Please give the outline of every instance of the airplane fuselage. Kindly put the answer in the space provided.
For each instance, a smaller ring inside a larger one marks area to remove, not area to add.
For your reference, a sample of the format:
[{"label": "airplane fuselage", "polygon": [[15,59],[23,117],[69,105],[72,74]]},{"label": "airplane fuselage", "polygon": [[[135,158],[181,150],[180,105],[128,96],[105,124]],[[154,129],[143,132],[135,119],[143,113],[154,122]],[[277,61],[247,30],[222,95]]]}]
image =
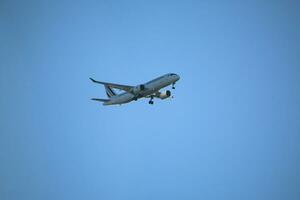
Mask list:
[{"label": "airplane fuselage", "polygon": [[[120,94],[113,96],[109,99],[109,101],[103,103],[103,105],[104,105],[125,104],[137,99],[150,96],[155,93],[159,91],[161,89],[169,85],[173,84],[181,78],[176,74],[170,73],[169,73],[152,80],[146,83],[142,84],[143,85],[143,89],[135,93],[133,92],[124,92]],[[137,88],[142,85],[139,85],[135,87]]]}]

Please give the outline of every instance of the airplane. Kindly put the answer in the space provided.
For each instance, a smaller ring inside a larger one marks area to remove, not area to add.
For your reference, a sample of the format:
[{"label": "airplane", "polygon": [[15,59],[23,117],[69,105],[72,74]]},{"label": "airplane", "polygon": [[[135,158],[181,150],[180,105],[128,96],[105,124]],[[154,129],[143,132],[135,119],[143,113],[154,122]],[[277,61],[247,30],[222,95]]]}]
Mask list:
[{"label": "airplane", "polygon": [[[89,79],[93,82],[104,85],[108,99],[92,98],[91,100],[97,101],[99,102],[103,102],[103,105],[119,105],[123,104],[128,103],[134,100],[136,101],[141,98],[150,98],[149,103],[151,106],[154,102],[153,99],[156,98],[165,99],[171,97],[171,91],[167,90],[163,92],[158,91],[167,86],[172,85],[172,89],[175,89],[175,83],[180,79],[179,75],[173,73],[169,73],[164,75],[150,81],[146,83],[135,86],[123,85],[105,82],[97,81],[92,78]],[[117,94],[114,89],[117,89],[125,91],[123,93]]]}]

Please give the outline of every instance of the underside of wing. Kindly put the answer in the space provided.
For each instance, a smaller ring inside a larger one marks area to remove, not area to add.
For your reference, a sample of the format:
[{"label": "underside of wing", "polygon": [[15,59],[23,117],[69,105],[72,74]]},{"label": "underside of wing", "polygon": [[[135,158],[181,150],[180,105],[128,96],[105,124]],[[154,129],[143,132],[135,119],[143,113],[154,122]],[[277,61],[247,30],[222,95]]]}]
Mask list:
[{"label": "underside of wing", "polygon": [[160,91],[157,91],[149,95],[145,96],[145,98],[159,98],[159,97],[161,93]]},{"label": "underside of wing", "polygon": [[171,91],[167,90],[162,92],[158,91],[157,91],[151,94],[146,96],[146,98],[150,98],[152,99],[154,98],[165,99],[170,97],[173,98],[173,96],[171,96]]},{"label": "underside of wing", "polygon": [[110,87],[122,90],[129,92],[131,92],[134,87],[132,86],[127,85],[123,85],[112,83],[105,82],[99,81],[94,80],[94,79],[91,78],[89,79],[95,83],[106,85]]}]

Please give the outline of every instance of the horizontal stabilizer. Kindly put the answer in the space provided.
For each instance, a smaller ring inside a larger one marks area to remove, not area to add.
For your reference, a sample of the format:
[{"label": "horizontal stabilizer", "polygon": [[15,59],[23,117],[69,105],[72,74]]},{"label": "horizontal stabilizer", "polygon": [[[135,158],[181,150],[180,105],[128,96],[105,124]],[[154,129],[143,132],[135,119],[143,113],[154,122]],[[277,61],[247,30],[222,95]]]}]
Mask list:
[{"label": "horizontal stabilizer", "polygon": [[92,100],[102,102],[108,102],[110,100],[106,99],[94,98],[90,99]]}]

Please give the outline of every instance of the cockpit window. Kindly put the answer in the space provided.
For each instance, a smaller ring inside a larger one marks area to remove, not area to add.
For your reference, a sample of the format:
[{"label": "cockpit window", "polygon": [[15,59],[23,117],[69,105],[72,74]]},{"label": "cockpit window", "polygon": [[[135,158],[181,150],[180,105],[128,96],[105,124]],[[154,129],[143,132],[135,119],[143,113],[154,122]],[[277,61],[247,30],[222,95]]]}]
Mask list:
[{"label": "cockpit window", "polygon": [[171,73],[167,74],[166,76],[170,77],[175,75],[177,74]]}]

